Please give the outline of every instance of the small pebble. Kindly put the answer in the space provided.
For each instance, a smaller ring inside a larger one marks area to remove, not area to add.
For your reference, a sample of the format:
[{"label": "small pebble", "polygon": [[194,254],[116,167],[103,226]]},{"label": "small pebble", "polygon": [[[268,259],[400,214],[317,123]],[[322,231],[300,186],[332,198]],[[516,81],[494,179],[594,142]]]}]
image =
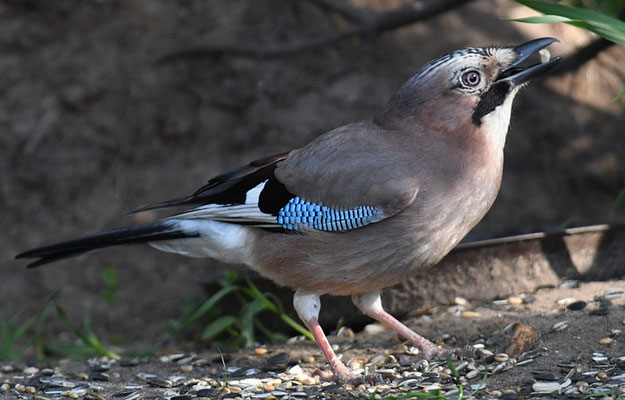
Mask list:
[{"label": "small pebble", "polygon": [[461,317],[469,319],[470,318],[478,318],[482,315],[481,314],[475,311],[464,311],[461,313]]},{"label": "small pebble", "polygon": [[548,393],[559,392],[561,389],[561,385],[557,382],[537,382],[532,385],[532,389],[536,392],[541,393]]},{"label": "small pebble", "polygon": [[373,323],[365,326],[364,331],[367,334],[371,335],[375,335],[384,332],[387,328],[381,324],[377,323]]},{"label": "small pebble", "polygon": [[552,326],[552,331],[556,332],[561,331],[562,331],[568,328],[569,321],[561,321],[556,323]]},{"label": "small pebble", "polygon": [[523,299],[520,297],[516,296],[512,296],[508,298],[508,303],[512,305],[520,305],[523,303]]},{"label": "small pebble", "polygon": [[22,372],[27,375],[33,375],[39,372],[39,369],[35,367],[26,367]]},{"label": "small pebble", "polygon": [[560,284],[560,288],[572,289],[577,288],[580,286],[580,282],[576,280],[567,280]]},{"label": "small pebble", "polygon": [[575,384],[576,386],[578,391],[582,394],[583,394],[587,393],[589,389],[589,385],[587,382],[583,381],[579,381]]},{"label": "small pebble", "polygon": [[255,350],[255,354],[261,356],[267,354],[268,350],[265,348],[256,348]]},{"label": "small pebble", "polygon": [[480,371],[476,369],[470,371],[464,376],[468,379],[472,379],[478,376],[478,375]]},{"label": "small pebble", "polygon": [[318,382],[319,381],[314,378],[307,375],[302,374],[295,376],[295,380],[302,383],[306,385],[312,385],[318,383]]},{"label": "small pebble", "polygon": [[287,373],[295,375],[302,374],[303,372],[302,368],[298,365],[295,365],[287,370]]},{"label": "small pebble", "polygon": [[456,305],[465,306],[468,304],[468,300],[462,297],[458,297],[460,296],[456,297],[455,296],[454,302]]},{"label": "small pebble", "polygon": [[607,374],[605,372],[601,371],[597,373],[597,378],[603,380],[607,378]]},{"label": "small pebble", "polygon": [[266,392],[273,392],[275,390],[275,386],[269,383],[264,383],[263,386],[263,390]]},{"label": "small pebble", "polygon": [[609,345],[613,343],[614,339],[613,339],[610,337],[605,337],[600,340],[599,343],[603,345]]},{"label": "small pebble", "polygon": [[355,337],[355,333],[354,332],[351,328],[344,326],[342,326],[338,331],[336,336],[338,337],[353,338]]},{"label": "small pebble", "polygon": [[1,391],[5,392],[10,390],[10,385],[7,383],[3,383],[0,387],[0,391]]},{"label": "small pebble", "polygon": [[186,365],[181,365],[180,368],[181,371],[187,373],[193,371],[194,367],[193,366],[189,364],[184,364]]},{"label": "small pebble", "polygon": [[499,353],[494,356],[495,361],[500,362],[500,363],[503,362],[508,361],[509,357],[508,354],[504,353]]},{"label": "small pebble", "polygon": [[565,307],[573,303],[577,302],[576,298],[568,297],[566,298],[562,298],[557,300],[556,303],[557,304],[561,306]]}]

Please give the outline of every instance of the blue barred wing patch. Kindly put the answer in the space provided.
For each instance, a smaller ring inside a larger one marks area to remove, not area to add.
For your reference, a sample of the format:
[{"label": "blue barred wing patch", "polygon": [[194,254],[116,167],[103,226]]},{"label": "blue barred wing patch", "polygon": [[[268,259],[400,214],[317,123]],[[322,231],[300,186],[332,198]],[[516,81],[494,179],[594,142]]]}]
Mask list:
[{"label": "blue barred wing patch", "polygon": [[346,210],[336,210],[329,207],[312,203],[304,200],[298,197],[294,197],[283,207],[278,211],[277,223],[281,225],[284,229],[293,230],[297,230],[304,226],[325,231],[343,231],[358,228],[377,221],[383,218],[382,213],[376,207],[368,206],[362,206]]}]

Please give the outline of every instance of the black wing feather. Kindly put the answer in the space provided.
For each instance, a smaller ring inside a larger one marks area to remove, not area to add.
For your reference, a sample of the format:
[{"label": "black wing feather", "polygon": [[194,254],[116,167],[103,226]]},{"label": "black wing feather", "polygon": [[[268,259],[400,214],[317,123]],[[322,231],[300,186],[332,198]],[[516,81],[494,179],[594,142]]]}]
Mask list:
[{"label": "black wing feather", "polygon": [[133,212],[139,212],[157,209],[176,207],[198,206],[209,204],[220,204],[224,205],[245,203],[246,195],[248,191],[264,181],[270,179],[275,179],[273,173],[277,165],[277,163],[287,158],[289,153],[285,152],[250,162],[248,165],[226,172],[211,179],[202,187],[190,196],[140,208]]}]

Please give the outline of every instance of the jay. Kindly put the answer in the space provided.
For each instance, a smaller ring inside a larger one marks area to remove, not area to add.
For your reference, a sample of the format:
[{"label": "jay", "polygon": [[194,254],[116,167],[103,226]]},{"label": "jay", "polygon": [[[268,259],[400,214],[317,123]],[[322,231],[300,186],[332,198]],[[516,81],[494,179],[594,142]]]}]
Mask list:
[{"label": "jay", "polygon": [[37,258],[29,266],[33,267],[104,247],[133,243],[146,243],[157,249],[193,257],[210,257],[230,263],[244,264],[277,283],[295,289],[294,306],[300,318],[310,330],[332,369],[326,375],[342,382],[360,380],[336,356],[318,322],[321,294],[348,295],[362,312],[396,331],[415,345],[426,358],[441,358],[466,353],[467,349],[448,350],[434,344],[407,327],[384,310],[380,298],[380,290],[422,273],[442,259],[486,213],[494,201],[500,186],[503,164],[503,152],[514,96],[525,83],[552,68],[560,58],[531,63],[528,58],[558,40],[551,38],[541,38],[513,47],[468,48],[452,52],[428,63],[405,83],[381,111],[371,119],[348,124],[326,133],[301,148],[253,161],[247,165],[215,177],[190,196],[143,208],[137,211],[175,207],[183,209],[179,213],[154,223],[112,230],[54,244],[21,253],[17,258]]}]

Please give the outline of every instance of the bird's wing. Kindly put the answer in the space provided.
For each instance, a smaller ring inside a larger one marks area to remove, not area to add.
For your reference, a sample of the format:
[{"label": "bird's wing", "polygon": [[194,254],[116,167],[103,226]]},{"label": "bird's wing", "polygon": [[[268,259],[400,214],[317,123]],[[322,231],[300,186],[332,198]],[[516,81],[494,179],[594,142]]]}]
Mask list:
[{"label": "bird's wing", "polygon": [[179,206],[195,207],[169,218],[178,219],[209,219],[258,227],[294,231],[309,228],[327,231],[344,231],[361,227],[392,216],[410,204],[416,196],[419,187],[410,177],[408,171],[402,170],[401,163],[384,153],[384,146],[367,146],[368,135],[360,135],[357,124],[349,129],[342,128],[324,135],[304,148],[254,161],[245,166],[215,177],[191,196],[144,208],[137,211]]}]

